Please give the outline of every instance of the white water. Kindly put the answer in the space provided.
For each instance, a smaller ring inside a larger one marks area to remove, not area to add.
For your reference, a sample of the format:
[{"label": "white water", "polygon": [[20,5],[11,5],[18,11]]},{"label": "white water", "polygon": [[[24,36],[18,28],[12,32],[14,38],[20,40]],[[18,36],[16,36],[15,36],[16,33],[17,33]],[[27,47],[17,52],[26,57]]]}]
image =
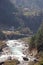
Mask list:
[{"label": "white water", "polygon": [[[10,59],[15,59],[20,61],[21,63],[23,61],[23,57],[26,57],[26,52],[25,54],[23,53],[27,48],[28,50],[28,46],[25,45],[25,42],[24,42],[17,40],[9,40],[5,42],[7,43],[5,44],[9,47],[10,51],[11,52],[7,52],[11,54],[9,54],[5,53],[7,54],[2,54],[0,57],[0,62],[3,62],[9,59],[10,56],[12,58]],[[30,56],[28,56],[29,62],[30,60],[32,61],[36,58],[30,58]],[[4,51],[5,51],[5,50],[4,49]]]},{"label": "white water", "polygon": [[22,58],[27,56],[23,54],[22,49],[25,48],[24,44],[22,44],[23,42],[16,40],[9,40],[6,42],[10,49],[12,54],[13,55],[20,61],[21,61],[24,59]]},{"label": "white water", "polygon": [[[22,42],[18,40],[8,40],[7,42],[6,40],[6,45],[9,47],[10,51],[11,54],[9,56],[6,52],[5,56],[4,54],[0,56],[0,62],[3,61],[4,61],[10,57],[13,59],[18,59],[19,61],[23,61],[23,57],[27,57],[25,56],[27,55],[23,54],[23,50],[25,47],[25,46],[24,42]],[[26,48],[27,48],[27,47],[26,46]]]}]

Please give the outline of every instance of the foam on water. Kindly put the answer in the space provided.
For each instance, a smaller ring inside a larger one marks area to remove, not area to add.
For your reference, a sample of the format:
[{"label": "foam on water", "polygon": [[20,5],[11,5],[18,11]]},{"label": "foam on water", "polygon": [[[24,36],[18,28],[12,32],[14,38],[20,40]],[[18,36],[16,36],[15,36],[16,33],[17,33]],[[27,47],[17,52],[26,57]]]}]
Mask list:
[{"label": "foam on water", "polygon": [[24,45],[22,44],[23,43],[17,40],[9,40],[6,42],[10,49],[13,55],[19,59],[17,60],[21,60],[20,61],[24,59],[22,58],[27,56],[23,54],[22,50],[24,47]]},{"label": "foam on water", "polygon": [[[23,48],[24,50],[27,49],[29,47],[26,48],[24,42],[17,40],[9,40],[7,41],[6,42],[6,43],[10,50],[10,54],[7,54],[7,52],[4,56],[4,54],[0,56],[0,62],[2,62],[8,60],[9,57],[11,57],[11,59],[15,59],[21,61],[19,62],[23,61],[23,57],[27,57],[26,56],[23,52]],[[32,58],[28,57],[29,61],[31,60],[32,61],[36,58]]]}]

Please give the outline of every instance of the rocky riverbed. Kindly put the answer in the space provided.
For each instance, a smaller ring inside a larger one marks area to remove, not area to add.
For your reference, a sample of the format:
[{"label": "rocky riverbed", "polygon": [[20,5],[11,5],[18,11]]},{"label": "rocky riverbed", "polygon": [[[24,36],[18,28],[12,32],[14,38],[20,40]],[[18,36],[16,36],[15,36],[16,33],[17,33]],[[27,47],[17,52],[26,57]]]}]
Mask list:
[{"label": "rocky riverbed", "polygon": [[4,52],[1,52],[0,59],[0,63],[3,62],[5,62],[7,60],[11,60],[15,59],[21,62],[20,63],[19,65],[28,65],[28,62],[33,61],[36,59],[37,58],[35,58],[28,53],[29,47],[29,45],[25,42],[21,40],[8,40],[3,42],[7,43],[6,44],[5,48],[4,46],[2,50]]}]

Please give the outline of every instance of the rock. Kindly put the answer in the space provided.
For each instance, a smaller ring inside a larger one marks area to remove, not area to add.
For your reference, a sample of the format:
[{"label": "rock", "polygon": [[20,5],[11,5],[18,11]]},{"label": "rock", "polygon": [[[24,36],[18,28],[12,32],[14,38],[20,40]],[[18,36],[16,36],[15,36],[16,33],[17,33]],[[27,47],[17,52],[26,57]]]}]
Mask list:
[{"label": "rock", "polygon": [[25,61],[28,61],[29,59],[25,57],[23,57],[24,62]]},{"label": "rock", "polygon": [[39,61],[36,59],[34,59],[35,64],[37,62]]},{"label": "rock", "polygon": [[20,64],[20,61],[16,60],[16,63],[19,64]]},{"label": "rock", "polygon": [[5,62],[1,62],[0,65],[3,65],[4,63]]}]

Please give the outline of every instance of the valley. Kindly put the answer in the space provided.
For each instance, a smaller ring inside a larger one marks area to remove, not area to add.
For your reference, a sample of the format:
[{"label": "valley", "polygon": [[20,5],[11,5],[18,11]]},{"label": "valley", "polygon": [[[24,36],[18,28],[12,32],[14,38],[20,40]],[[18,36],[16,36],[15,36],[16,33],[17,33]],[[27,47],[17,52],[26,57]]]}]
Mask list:
[{"label": "valley", "polygon": [[43,0],[0,0],[0,65],[43,65]]}]

